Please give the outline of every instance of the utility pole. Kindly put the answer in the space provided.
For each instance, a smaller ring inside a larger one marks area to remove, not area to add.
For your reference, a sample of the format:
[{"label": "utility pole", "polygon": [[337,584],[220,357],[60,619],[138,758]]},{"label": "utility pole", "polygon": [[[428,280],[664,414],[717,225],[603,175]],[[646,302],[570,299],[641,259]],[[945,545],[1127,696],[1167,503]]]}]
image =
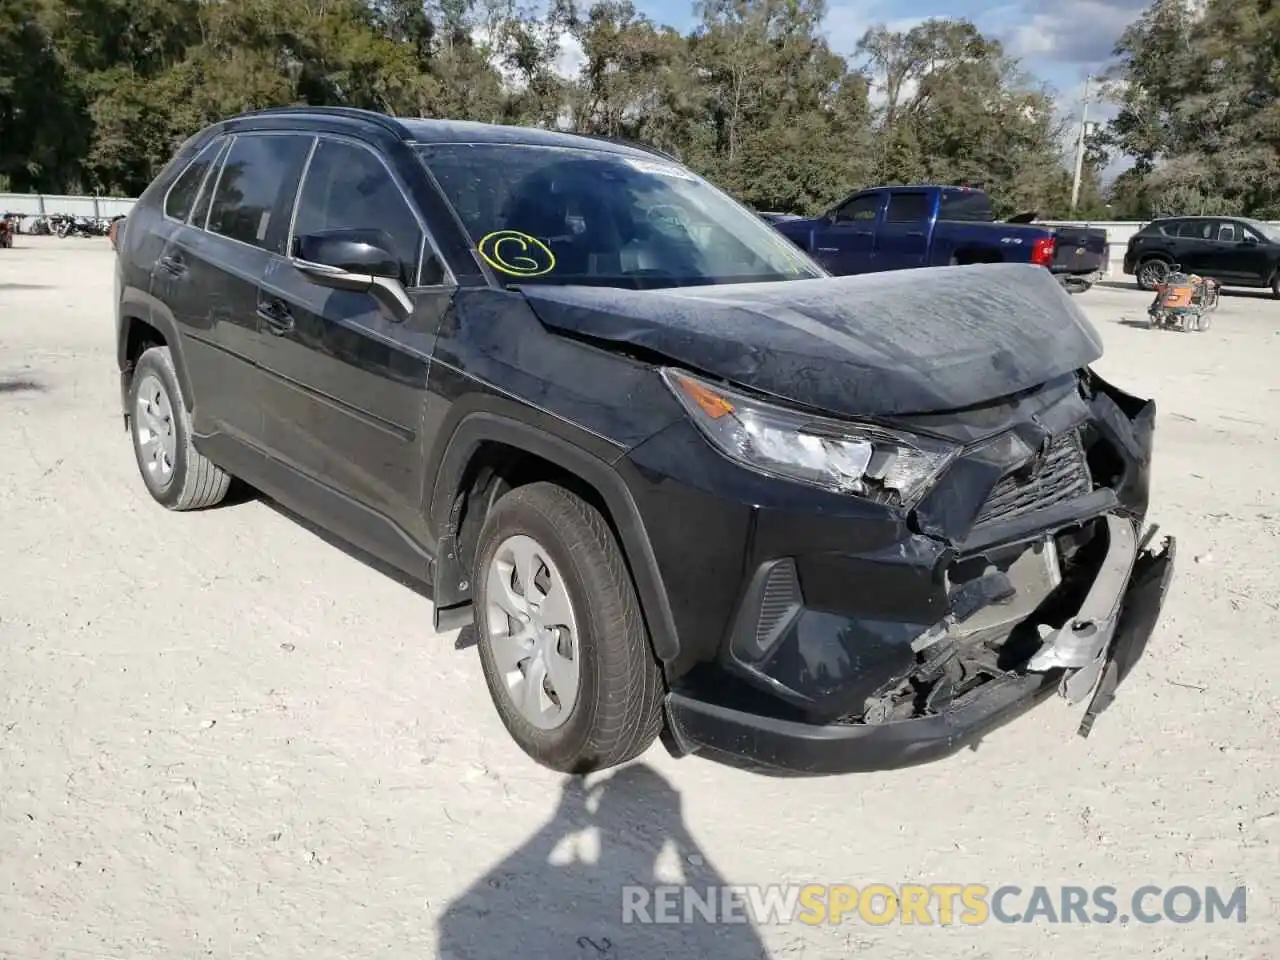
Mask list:
[{"label": "utility pole", "polygon": [[1070,211],[1072,217],[1074,217],[1078,202],[1081,185],[1085,155],[1088,124],[1088,109],[1092,74],[1085,78],[1080,127],[1079,132]]}]

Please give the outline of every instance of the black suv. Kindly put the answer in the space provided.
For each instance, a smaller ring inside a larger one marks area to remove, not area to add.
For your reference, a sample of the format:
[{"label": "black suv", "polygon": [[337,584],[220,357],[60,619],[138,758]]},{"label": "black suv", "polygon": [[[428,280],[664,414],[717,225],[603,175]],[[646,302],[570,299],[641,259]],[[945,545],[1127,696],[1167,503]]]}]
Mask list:
[{"label": "black suv", "polygon": [[1187,272],[1214,278],[1222,285],[1271,289],[1274,296],[1280,300],[1280,227],[1247,218],[1203,217],[1181,217],[1152,220],[1130,239],[1122,265],[1126,275],[1134,275],[1141,290],[1153,290],[1175,264]]},{"label": "black suv", "polygon": [[581,772],[623,762],[659,736],[677,756],[696,751],[763,770],[820,773],[902,766],[950,753],[1057,687],[1072,701],[1089,700],[1083,731],[1141,652],[1158,616],[1174,553],[1142,539],[1155,407],[1106,383],[1088,368],[1102,351],[1098,335],[1046,270],[1004,264],[831,278],[760,218],[669,158],[639,147],[554,132],[448,121],[400,120],[353,110],[296,108],[250,113],[215,124],[192,138],[135,205],[118,252],[118,356],[124,413],[144,482],[156,501],[178,511],[217,504],[234,476],[430,588],[437,631],[475,623],[483,671],[501,719],[525,752],[554,769]]}]

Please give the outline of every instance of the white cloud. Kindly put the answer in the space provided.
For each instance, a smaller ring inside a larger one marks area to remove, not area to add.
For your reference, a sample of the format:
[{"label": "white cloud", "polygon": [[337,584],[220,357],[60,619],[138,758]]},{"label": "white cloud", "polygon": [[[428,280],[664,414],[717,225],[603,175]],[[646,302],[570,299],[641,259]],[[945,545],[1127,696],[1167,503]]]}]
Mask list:
[{"label": "white cloud", "polygon": [[[1116,43],[1126,27],[1136,19],[1149,4],[1149,0],[1024,0],[1015,7],[1004,7],[998,19],[988,14],[983,17],[983,24],[1001,36],[1012,55],[1022,58],[1030,68],[1046,61],[1099,66],[1111,58]],[[1007,25],[1013,19],[1017,25],[1001,29],[1001,22]]]},{"label": "white cloud", "polygon": [[556,59],[554,68],[557,74],[566,79],[576,79],[581,69],[586,62],[586,55],[580,42],[572,34],[565,32],[559,37],[559,52]]},{"label": "white cloud", "polygon": [[[566,31],[560,34],[557,41],[558,52],[552,67],[553,71],[562,78],[568,80],[576,79],[582,66],[587,60],[580,42],[570,33]],[[517,91],[524,88],[525,79],[505,61],[503,51],[494,47],[489,38],[489,30],[481,25],[471,31],[472,38],[477,47],[491,49],[489,60],[491,65],[499,74],[504,85],[510,90]]]},{"label": "white cloud", "polygon": [[924,21],[927,17],[908,17],[894,16],[892,12],[896,7],[888,0],[836,0],[829,7],[823,22],[822,31],[833,51],[847,57],[853,56],[858,43],[869,28],[882,25],[893,31],[906,31]]}]

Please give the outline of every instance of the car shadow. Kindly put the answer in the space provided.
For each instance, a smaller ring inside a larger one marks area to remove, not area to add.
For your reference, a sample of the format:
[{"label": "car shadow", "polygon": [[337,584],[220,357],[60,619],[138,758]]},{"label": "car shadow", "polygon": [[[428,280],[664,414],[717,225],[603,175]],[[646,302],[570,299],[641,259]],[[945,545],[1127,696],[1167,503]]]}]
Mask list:
[{"label": "car shadow", "polygon": [[[239,502],[245,502],[256,499],[281,516],[297,524],[325,543],[428,600],[433,599],[430,587],[413,579],[402,571],[324,528],[309,519],[242,483],[237,483]],[[232,506],[233,500],[229,497],[222,504]]]},{"label": "car shadow", "polygon": [[33,380],[22,378],[0,378],[0,394],[10,394],[30,392],[45,392],[47,388],[42,384]]},{"label": "car shadow", "polygon": [[[697,844],[683,820],[680,794],[662,775],[645,763],[623,767],[605,781],[589,786],[580,778],[568,778],[562,784],[559,804],[548,823],[447,906],[438,922],[438,954],[441,960],[509,960],[515,956],[561,960],[617,960],[639,958],[714,958],[718,960],[766,960],[771,955],[741,907],[730,921],[722,922],[716,905],[727,889],[726,882]],[[684,883],[697,894],[694,901],[656,892],[655,887]],[[708,901],[717,912],[709,917],[702,907]]]},{"label": "car shadow", "polygon": [[1149,329],[1151,324],[1146,320],[1140,320],[1123,318],[1118,321],[1119,325],[1139,329]]}]

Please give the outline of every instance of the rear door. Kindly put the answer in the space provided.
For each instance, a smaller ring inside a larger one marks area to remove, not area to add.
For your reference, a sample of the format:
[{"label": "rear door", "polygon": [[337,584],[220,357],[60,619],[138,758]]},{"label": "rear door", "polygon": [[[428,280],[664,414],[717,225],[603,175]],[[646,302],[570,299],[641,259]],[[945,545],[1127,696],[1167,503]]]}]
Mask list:
[{"label": "rear door", "polygon": [[1215,258],[1216,244],[1214,239],[1217,222],[1208,218],[1180,221],[1173,251],[1175,260],[1185,272],[1209,275]]},{"label": "rear door", "polygon": [[[400,178],[377,150],[361,141],[325,134],[318,139],[298,191],[291,238],[343,228],[380,231],[382,245],[401,261],[402,280],[414,308],[408,320],[395,320],[370,294],[318,286],[296,267],[288,254],[274,257],[266,274],[259,306],[267,332],[265,413],[267,442],[272,455],[325,488],[381,515],[403,534],[422,543],[425,519],[421,506],[426,456],[423,417],[429,363],[438,327],[451,302],[455,286]],[[366,546],[392,560],[381,543]]]},{"label": "rear door", "polygon": [[874,264],[876,233],[880,214],[884,204],[885,195],[881,191],[855,195],[837,208],[829,219],[815,228],[813,254],[820,264],[833,274],[844,275],[868,272],[879,268]]},{"label": "rear door", "polygon": [[233,135],[221,154],[221,163],[207,175],[201,197],[186,223],[174,231],[158,260],[153,282],[153,295],[168,307],[184,333],[185,359],[194,394],[193,425],[197,435],[223,434],[261,447],[263,428],[258,367],[262,345],[257,314],[258,290],[274,247],[284,242],[280,214],[288,209],[282,200],[282,185],[294,183],[311,143],[303,134],[255,132]]},{"label": "rear door", "polygon": [[895,190],[890,193],[882,224],[877,234],[875,262],[877,271],[913,268],[926,266],[928,262],[929,238],[934,218],[933,206],[935,194],[925,190]]}]

